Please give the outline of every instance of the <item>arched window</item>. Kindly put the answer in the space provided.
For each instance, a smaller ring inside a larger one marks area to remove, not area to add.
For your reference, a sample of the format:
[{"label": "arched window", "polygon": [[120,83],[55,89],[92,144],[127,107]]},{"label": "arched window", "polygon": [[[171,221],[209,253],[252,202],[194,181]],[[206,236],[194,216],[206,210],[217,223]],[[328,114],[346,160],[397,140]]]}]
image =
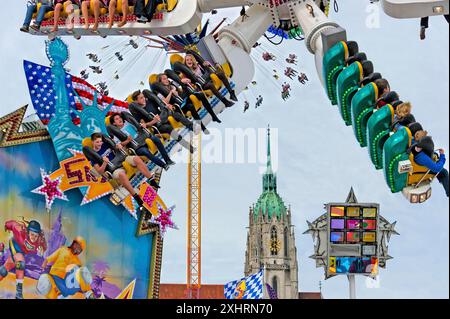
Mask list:
[{"label": "arched window", "polygon": [[289,253],[289,231],[287,227],[286,227],[284,231],[284,256],[287,257],[288,257]]},{"label": "arched window", "polygon": [[271,230],[271,247],[270,252],[271,250],[271,255],[274,256],[278,254],[279,246],[278,248],[279,243],[278,242],[278,238],[277,231],[275,226],[273,226]]},{"label": "arched window", "polygon": [[278,280],[276,276],[275,275],[272,279],[272,288],[277,294],[278,296]]}]

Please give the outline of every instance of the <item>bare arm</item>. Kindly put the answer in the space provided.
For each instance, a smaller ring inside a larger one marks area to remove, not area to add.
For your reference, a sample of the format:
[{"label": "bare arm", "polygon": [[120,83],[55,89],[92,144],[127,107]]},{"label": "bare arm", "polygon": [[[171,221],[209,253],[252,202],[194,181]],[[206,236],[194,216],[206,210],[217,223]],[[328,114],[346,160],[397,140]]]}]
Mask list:
[{"label": "bare arm", "polygon": [[101,166],[97,164],[94,165],[94,169],[100,174],[104,174],[107,166],[109,162],[109,161],[105,156],[103,159],[103,164]]}]

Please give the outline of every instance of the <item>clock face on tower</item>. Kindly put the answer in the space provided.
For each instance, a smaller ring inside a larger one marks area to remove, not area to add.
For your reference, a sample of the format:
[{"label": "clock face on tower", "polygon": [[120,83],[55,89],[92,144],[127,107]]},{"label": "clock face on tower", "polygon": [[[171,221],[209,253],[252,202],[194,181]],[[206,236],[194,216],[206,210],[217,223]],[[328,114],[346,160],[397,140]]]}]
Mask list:
[{"label": "clock face on tower", "polygon": [[276,255],[280,251],[281,245],[281,244],[280,240],[276,239],[271,239],[269,242],[269,248],[272,255]]}]

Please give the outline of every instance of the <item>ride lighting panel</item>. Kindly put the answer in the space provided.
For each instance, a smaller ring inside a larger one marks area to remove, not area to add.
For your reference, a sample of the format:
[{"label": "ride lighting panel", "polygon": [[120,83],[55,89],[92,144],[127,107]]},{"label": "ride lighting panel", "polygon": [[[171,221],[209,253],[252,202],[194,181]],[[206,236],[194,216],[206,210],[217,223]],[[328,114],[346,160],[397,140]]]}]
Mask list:
[{"label": "ride lighting panel", "polygon": [[449,0],[382,0],[383,9],[387,15],[396,18],[404,19],[411,18],[419,18],[429,16],[449,14]]},{"label": "ride lighting panel", "polygon": [[327,204],[328,228],[328,264],[327,271],[329,276],[345,274],[358,274],[376,276],[378,272],[378,263],[379,259],[378,244],[379,204],[359,204],[339,203],[339,204]]}]

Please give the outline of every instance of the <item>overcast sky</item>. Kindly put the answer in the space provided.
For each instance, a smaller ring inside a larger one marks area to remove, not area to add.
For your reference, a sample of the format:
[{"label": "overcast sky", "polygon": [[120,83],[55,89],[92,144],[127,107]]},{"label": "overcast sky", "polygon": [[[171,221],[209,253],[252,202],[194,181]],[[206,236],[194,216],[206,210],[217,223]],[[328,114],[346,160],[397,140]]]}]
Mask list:
[{"label": "overcast sky", "polygon": [[[273,49],[263,40],[264,46],[283,60],[291,53],[295,53],[301,58],[297,69],[307,73],[310,81],[305,87],[292,80],[293,93],[290,100],[284,103],[280,96],[281,80],[276,87],[269,73],[281,63],[262,63],[259,54],[254,54],[258,62],[254,91],[240,96],[241,104],[221,114],[222,125],[211,125],[223,132],[227,128],[264,128],[269,124],[278,130],[278,141],[273,141],[278,152],[278,190],[286,204],[292,206],[299,266],[299,287],[301,291],[318,291],[319,281],[323,279],[323,270],[315,268],[315,262],[307,257],[313,254],[312,236],[302,234],[307,228],[306,220],[312,221],[323,213],[323,204],[327,202],[344,201],[352,185],[359,202],[380,202],[382,215],[390,221],[397,221],[397,229],[402,235],[392,237],[389,254],[394,257],[380,273],[381,287],[376,289],[365,288],[365,278],[357,278],[357,296],[363,298],[448,298],[449,245],[448,201],[441,186],[436,181],[433,187],[433,196],[426,204],[410,205],[401,194],[391,194],[384,180],[383,172],[375,170],[365,149],[358,147],[351,127],[345,126],[336,107],[331,106],[315,72],[314,59],[302,43],[293,40]],[[391,86],[414,105],[413,113],[434,138],[436,146],[449,150],[449,99],[448,94],[449,76],[448,25],[442,17],[431,18],[426,41],[419,41],[419,20],[395,20],[380,12],[380,28],[367,28],[368,1],[339,1],[340,13],[331,12],[331,18],[347,29],[349,39],[358,41],[360,47],[374,63],[375,69],[391,82]],[[202,282],[210,284],[223,284],[243,276],[248,220],[249,206],[256,202],[261,193],[262,181],[258,164],[204,164],[202,174],[203,195],[202,220]],[[18,31],[25,13],[25,0],[0,13],[3,24],[0,34],[2,56],[0,60],[2,108],[0,117],[30,102],[22,66],[23,58],[37,63],[48,64],[44,51],[44,38],[27,35]],[[169,205],[176,204],[175,220],[181,230],[171,231],[166,235],[163,254],[162,283],[186,283],[186,230],[187,166],[180,163],[163,176],[161,195]],[[168,65],[151,65],[162,52],[148,50],[133,68],[129,69],[111,89],[110,96],[123,98],[138,87],[140,81],[146,82],[146,74],[166,69]],[[79,41],[70,38],[65,40],[70,45],[71,59],[68,66],[75,74],[89,66],[86,53],[95,52],[101,55],[101,48],[125,40],[121,39],[84,38]],[[323,281],[324,298],[348,298],[348,285],[345,276]],[[263,106],[255,111],[254,98],[260,94],[264,96]],[[240,9],[236,9],[220,12],[232,21]],[[248,99],[252,106],[246,114],[242,112],[244,99]],[[109,72],[125,68],[119,65],[109,67]],[[98,76],[93,83],[102,79]]]}]

